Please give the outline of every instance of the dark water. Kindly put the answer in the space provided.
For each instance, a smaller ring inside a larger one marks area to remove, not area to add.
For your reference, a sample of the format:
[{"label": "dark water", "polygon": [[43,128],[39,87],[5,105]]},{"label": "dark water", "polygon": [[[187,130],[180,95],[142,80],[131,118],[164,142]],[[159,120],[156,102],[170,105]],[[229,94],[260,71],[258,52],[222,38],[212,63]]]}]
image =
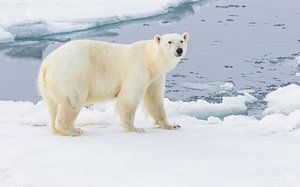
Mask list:
[{"label": "dark water", "polygon": [[300,1],[296,0],[268,0],[264,1],[256,0],[232,0],[230,1],[200,1],[196,3],[188,3],[172,10],[168,13],[150,18],[110,24],[87,30],[76,32],[32,38],[19,38],[17,42],[0,46],[0,100],[30,101],[35,102],[40,100],[35,84],[38,70],[42,59],[54,49],[71,39],[88,38],[120,43],[127,43],[151,38],[156,34],[161,34],[173,32],[190,32],[190,40],[188,52],[180,65],[167,75],[166,90],[166,97],[175,100],[192,101],[190,100],[204,99],[211,102],[220,102],[222,97],[237,95],[239,90],[248,90],[260,100],[249,106],[249,115],[259,115],[265,106],[263,99],[266,94],[281,86],[291,83],[298,83],[300,78],[295,75],[298,70],[294,58],[300,54]]}]

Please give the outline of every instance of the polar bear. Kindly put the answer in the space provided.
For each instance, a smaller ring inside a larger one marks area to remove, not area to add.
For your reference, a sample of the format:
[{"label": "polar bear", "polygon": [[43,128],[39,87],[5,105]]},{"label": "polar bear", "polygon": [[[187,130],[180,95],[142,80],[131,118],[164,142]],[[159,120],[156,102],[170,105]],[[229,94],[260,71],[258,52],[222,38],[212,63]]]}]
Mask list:
[{"label": "polar bear", "polygon": [[74,136],[80,135],[83,131],[79,128],[74,128],[73,124],[82,106],[106,101],[116,99],[118,113],[125,131],[144,132],[144,129],[134,127],[134,120],[135,112],[140,101],[143,100],[146,109],[161,129],[176,129],[181,127],[178,125],[170,125],[167,119],[163,101],[165,78],[165,74],[177,65],[186,52],[189,35],[187,32],[182,34],[177,34],[155,35],[153,39],[144,41],[140,41],[130,44],[119,44],[88,40],[78,40],[69,42],[55,50],[44,59],[39,72],[38,83],[39,90],[42,97],[45,101],[50,115],[52,130],[63,135]]}]

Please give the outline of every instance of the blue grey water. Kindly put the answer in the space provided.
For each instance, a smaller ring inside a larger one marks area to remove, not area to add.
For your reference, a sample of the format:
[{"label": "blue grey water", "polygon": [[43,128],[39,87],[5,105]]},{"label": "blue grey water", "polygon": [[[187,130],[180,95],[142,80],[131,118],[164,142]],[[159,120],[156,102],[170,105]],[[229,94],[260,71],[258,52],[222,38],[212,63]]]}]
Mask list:
[{"label": "blue grey water", "polygon": [[70,40],[85,38],[121,43],[129,43],[139,40],[151,39],[155,34],[161,34],[173,32],[190,32],[190,39],[188,53],[176,69],[167,75],[165,96],[173,100],[193,101],[199,99],[204,99],[210,102],[220,102],[223,96],[236,96],[240,90],[248,90],[259,99],[256,103],[249,105],[248,115],[259,116],[266,105],[263,99],[266,94],[281,86],[300,82],[300,77],[295,76],[298,68],[294,58],[300,54],[300,0],[294,0],[229,0],[225,1],[207,0],[193,3],[185,3],[178,7],[170,9],[168,13],[144,19],[134,19],[102,25],[89,29],[52,35],[36,35],[36,37],[16,36],[17,41],[13,43],[0,45],[0,100],[28,101],[35,102],[40,100],[36,85],[36,79],[39,67],[44,57],[56,48]]}]

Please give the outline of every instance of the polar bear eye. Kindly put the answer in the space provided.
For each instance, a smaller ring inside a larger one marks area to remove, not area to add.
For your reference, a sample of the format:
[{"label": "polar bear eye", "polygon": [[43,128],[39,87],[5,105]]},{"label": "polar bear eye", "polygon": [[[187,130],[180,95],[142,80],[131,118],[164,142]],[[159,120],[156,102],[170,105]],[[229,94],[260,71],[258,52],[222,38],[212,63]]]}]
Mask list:
[{"label": "polar bear eye", "polygon": [[168,44],[172,44],[172,41],[168,41]]},{"label": "polar bear eye", "polygon": [[181,40],[180,43],[183,43],[183,40]]}]

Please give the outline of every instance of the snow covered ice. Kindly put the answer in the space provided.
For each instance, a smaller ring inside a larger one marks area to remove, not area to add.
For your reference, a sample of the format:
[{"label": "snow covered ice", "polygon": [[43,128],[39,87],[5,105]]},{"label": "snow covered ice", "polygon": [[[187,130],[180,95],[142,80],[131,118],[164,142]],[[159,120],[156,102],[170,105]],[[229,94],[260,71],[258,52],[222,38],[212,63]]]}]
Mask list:
[{"label": "snow covered ice", "polygon": [[176,7],[185,2],[192,2],[192,0],[145,0],[141,1],[137,0],[131,1],[79,0],[69,1],[54,0],[50,1],[26,0],[11,0],[7,2],[6,1],[0,2],[0,43],[5,43],[14,41],[14,37],[20,38],[37,37],[52,34],[77,31],[91,28],[102,25],[128,20],[137,19],[159,15],[168,12],[170,8]]},{"label": "snow covered ice", "polygon": [[13,42],[14,40],[14,36],[10,33],[6,31],[2,28],[0,26],[0,43],[6,43]]},{"label": "snow covered ice", "polygon": [[292,84],[285,87],[280,88],[276,91],[272,92],[267,95],[265,99],[268,103],[268,107],[265,111],[265,114],[280,113],[286,114],[287,115],[294,111],[298,109],[300,109],[300,99],[297,98],[300,96],[300,88],[298,85]]},{"label": "snow covered ice", "polygon": [[211,116],[222,117],[220,118],[230,115],[245,114],[247,110],[246,102],[247,103],[255,102],[256,98],[246,93],[244,94],[246,95],[241,95],[234,97],[225,97],[223,98],[222,103],[208,103],[208,102],[204,100],[200,100],[188,102],[184,102],[180,101],[176,102],[171,102],[170,104],[171,108],[176,107],[178,113],[183,114],[201,119],[206,119]]},{"label": "snow covered ice", "polygon": [[[280,98],[291,99],[291,94],[300,89],[296,84],[277,89],[265,98],[272,106],[289,108],[288,113],[284,114],[279,110],[274,110],[279,113],[267,115],[261,120],[244,115],[237,115],[243,110],[236,110],[237,107],[244,108],[246,102],[253,101],[252,96],[240,96],[224,99],[222,104],[212,104],[200,100],[192,104],[181,102],[172,102],[167,99],[165,101],[167,112],[171,122],[181,124],[183,129],[172,131],[156,129],[149,118],[145,115],[142,106],[138,108],[135,124],[146,129],[146,133],[124,133],[115,115],[113,103],[91,106],[83,109],[75,123],[85,131],[81,137],[65,137],[50,133],[49,121],[45,104],[41,101],[35,105],[29,102],[0,101],[0,147],[1,151],[0,160],[0,181],[2,186],[63,186],[67,185],[78,186],[210,186],[296,186],[300,185],[300,171],[298,162],[300,157],[299,144],[300,106],[295,106],[293,102],[285,103],[278,102],[274,104],[272,96]],[[205,117],[208,116],[208,121],[195,117]],[[223,122],[220,118],[210,116],[224,116]]]}]

